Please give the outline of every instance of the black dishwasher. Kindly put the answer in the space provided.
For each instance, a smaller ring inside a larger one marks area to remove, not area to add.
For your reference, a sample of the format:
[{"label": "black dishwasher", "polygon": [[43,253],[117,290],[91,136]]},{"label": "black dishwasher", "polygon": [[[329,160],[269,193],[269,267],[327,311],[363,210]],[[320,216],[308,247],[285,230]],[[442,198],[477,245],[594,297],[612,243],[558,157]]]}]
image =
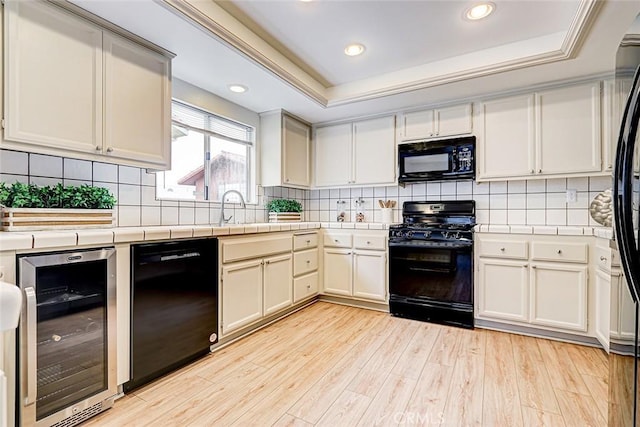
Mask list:
[{"label": "black dishwasher", "polygon": [[214,238],[131,245],[131,336],[130,381],[124,384],[124,392],[132,390],[209,352],[210,345],[217,342],[218,324],[218,276],[217,257],[218,240]]}]

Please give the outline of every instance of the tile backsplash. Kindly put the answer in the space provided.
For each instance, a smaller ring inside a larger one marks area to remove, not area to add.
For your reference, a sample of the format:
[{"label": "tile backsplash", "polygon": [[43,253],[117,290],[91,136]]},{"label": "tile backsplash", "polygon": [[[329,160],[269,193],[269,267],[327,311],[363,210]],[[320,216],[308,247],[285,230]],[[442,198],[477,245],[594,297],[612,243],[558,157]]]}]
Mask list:
[{"label": "tile backsplash", "polygon": [[[219,219],[219,203],[183,201],[157,200],[155,193],[156,175],[141,168],[23,152],[1,149],[0,154],[0,181],[8,183],[19,182],[35,184],[40,186],[61,184],[78,186],[83,184],[108,188],[117,199],[116,212],[117,226],[164,225],[187,225],[217,223]],[[262,205],[247,205],[247,209],[241,209],[239,205],[229,204],[225,207],[226,216],[233,215],[233,222],[266,222],[266,213]],[[258,199],[262,200],[262,189],[258,188]]]},{"label": "tile backsplash", "polygon": [[[397,202],[393,212],[395,222],[401,221],[402,202],[414,200],[476,200],[477,223],[488,224],[574,226],[598,226],[589,215],[588,208],[591,201],[599,192],[611,187],[611,177],[572,178],[482,183],[467,181],[452,181],[410,184],[403,188],[399,186],[304,190],[279,187],[258,188],[258,204],[243,209],[231,203],[225,210],[228,215],[233,215],[233,222],[247,223],[267,221],[264,204],[274,198],[296,199],[303,204],[305,221],[335,222],[338,208],[346,213],[346,221],[355,222],[358,212],[363,212],[366,222],[381,222],[381,211],[377,200],[393,200]],[[0,181],[11,183],[16,181],[41,185],[80,185],[84,184],[109,188],[117,199],[117,225],[122,226],[159,225],[184,225],[218,223],[219,217],[219,203],[157,200],[155,194],[155,174],[140,168],[0,149]],[[577,202],[567,203],[566,190],[576,190]]]},{"label": "tile backsplash", "polygon": [[[504,225],[599,226],[590,217],[588,208],[591,201],[599,192],[611,187],[611,177],[592,177],[482,183],[467,181],[451,181],[409,184],[405,187],[394,186],[341,189],[313,190],[305,192],[305,218],[309,221],[335,221],[338,204],[344,210],[348,221],[355,221],[358,212],[363,212],[366,222],[381,222],[381,210],[377,200],[393,200],[397,202],[394,212],[394,221],[401,222],[402,202],[416,200],[436,201],[441,200],[476,200],[477,222],[483,224]],[[567,190],[576,190],[577,196],[576,202],[567,203]]]}]

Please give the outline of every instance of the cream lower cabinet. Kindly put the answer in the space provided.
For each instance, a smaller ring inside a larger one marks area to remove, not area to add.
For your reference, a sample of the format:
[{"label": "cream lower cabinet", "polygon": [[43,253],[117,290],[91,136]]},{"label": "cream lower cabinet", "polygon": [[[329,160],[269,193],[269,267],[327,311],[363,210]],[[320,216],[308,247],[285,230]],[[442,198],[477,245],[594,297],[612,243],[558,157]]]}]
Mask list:
[{"label": "cream lower cabinet", "polygon": [[477,233],[476,238],[476,318],[520,325],[525,325],[552,329],[585,335],[589,333],[588,322],[588,253],[589,243],[584,238],[576,237],[483,234]]},{"label": "cream lower cabinet", "polygon": [[263,315],[263,273],[262,260],[253,260],[234,264],[222,267],[221,295],[222,299],[222,314],[221,318],[222,334],[225,335],[231,332],[260,319]]},{"label": "cream lower cabinet", "polygon": [[318,232],[307,233],[296,233],[293,238],[293,247],[294,251],[293,270],[294,279],[293,280],[293,302],[296,303],[314,296],[318,294],[318,269],[319,253],[317,248],[318,244]]},{"label": "cream lower cabinet", "polygon": [[236,236],[220,238],[220,257],[221,261],[220,278],[220,291],[221,335],[225,336],[265,317],[287,308],[293,304],[293,276],[292,233],[275,233],[271,235],[262,235],[250,237]]},{"label": "cream lower cabinet", "polygon": [[382,302],[387,300],[388,290],[387,291],[388,275],[386,241],[386,231],[350,232],[328,230],[324,232],[323,269],[324,284],[323,291],[328,294]]},{"label": "cream lower cabinet", "polygon": [[519,321],[528,321],[529,279],[528,262],[481,258],[478,260],[479,282],[483,284],[478,290],[478,311],[479,315],[488,317]]},{"label": "cream lower cabinet", "polygon": [[596,272],[594,284],[595,284],[596,303],[595,312],[595,331],[596,337],[606,351],[609,350],[610,341],[611,319],[610,307],[611,291],[611,274],[598,269]]},{"label": "cream lower cabinet", "polygon": [[547,264],[537,263],[531,265],[531,283],[530,324],[540,325],[585,332],[587,328],[587,266],[562,263],[554,264]]},{"label": "cream lower cabinet", "polygon": [[222,334],[225,335],[264,317],[277,312],[292,305],[292,258],[291,253],[257,260],[237,263],[226,266],[222,268]]}]

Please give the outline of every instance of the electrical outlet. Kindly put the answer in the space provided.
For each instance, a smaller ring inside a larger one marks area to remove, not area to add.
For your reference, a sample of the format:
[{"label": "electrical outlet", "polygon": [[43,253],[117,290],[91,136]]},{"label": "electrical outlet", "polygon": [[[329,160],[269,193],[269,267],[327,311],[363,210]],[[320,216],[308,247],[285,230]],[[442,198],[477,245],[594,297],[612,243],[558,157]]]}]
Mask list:
[{"label": "electrical outlet", "polygon": [[569,203],[576,203],[577,201],[577,190],[575,189],[567,189],[566,192],[566,202]]}]

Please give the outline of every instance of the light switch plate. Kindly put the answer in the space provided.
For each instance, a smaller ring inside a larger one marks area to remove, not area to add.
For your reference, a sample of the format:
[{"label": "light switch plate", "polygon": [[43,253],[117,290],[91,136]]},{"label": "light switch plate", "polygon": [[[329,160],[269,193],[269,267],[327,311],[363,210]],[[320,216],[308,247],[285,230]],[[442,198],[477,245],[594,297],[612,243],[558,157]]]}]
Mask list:
[{"label": "light switch plate", "polygon": [[577,201],[577,190],[575,189],[567,189],[566,192],[566,199],[567,203],[576,203]]}]

